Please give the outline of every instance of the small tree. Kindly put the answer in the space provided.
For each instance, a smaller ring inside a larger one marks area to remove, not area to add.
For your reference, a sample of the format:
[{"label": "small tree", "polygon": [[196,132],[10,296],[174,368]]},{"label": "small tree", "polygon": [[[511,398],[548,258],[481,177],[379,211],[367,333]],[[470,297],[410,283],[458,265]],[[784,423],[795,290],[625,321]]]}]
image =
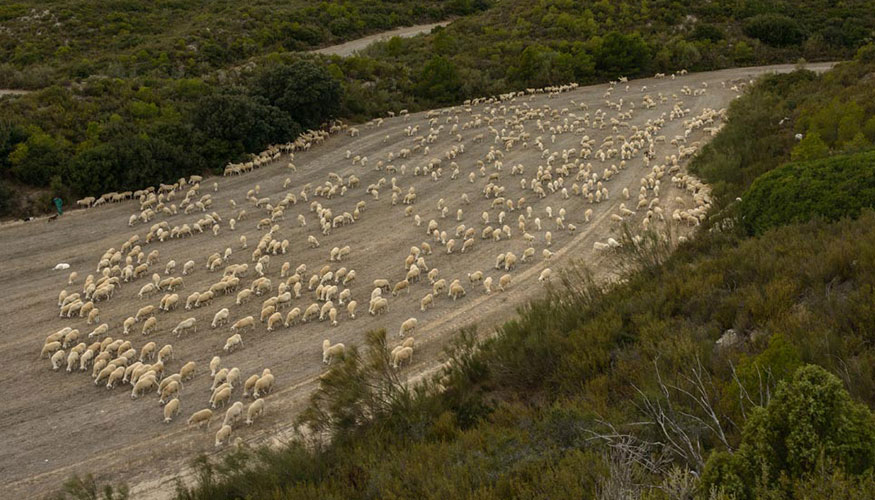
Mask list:
[{"label": "small tree", "polygon": [[744,426],[742,442],[736,453],[720,452],[712,454],[707,463],[703,476],[705,491],[720,490],[741,499],[765,497],[769,493],[791,488],[794,480],[801,479],[814,472],[819,464],[830,464],[850,475],[860,475],[875,466],[875,417],[865,405],[853,401],[839,379],[819,366],[807,365],[798,369],[789,383],[780,383],[774,397],[767,406],[756,408]]}]

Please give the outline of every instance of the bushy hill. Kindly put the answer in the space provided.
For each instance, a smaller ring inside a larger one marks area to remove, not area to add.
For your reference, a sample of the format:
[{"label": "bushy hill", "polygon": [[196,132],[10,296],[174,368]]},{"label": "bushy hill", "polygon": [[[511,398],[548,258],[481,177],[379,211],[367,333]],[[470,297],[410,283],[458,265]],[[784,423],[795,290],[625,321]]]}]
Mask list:
[{"label": "bushy hill", "polygon": [[[511,90],[576,81],[583,84],[681,69],[704,70],[743,65],[848,58],[871,38],[875,24],[871,2],[860,0],[839,3],[816,0],[797,2],[727,1],[584,2],[545,0],[386,2],[362,0],[339,2],[141,2],[117,0],[109,3],[57,0],[47,3],[21,0],[0,7],[0,86],[42,88],[29,96],[6,97],[0,110],[0,190],[13,198],[0,206],[0,213],[26,214],[46,209],[52,194],[72,198],[114,190],[134,189],[198,172],[214,171],[270,143],[291,140],[304,124],[336,118],[361,119],[404,108],[418,110]],[[293,110],[284,112],[275,95],[265,95],[258,84],[270,73],[289,75],[289,67],[302,62],[339,87],[338,103],[305,120]],[[456,22],[429,35],[380,43],[359,56],[345,58],[310,55],[294,51],[348,39],[371,31],[458,15]],[[12,193],[31,187],[42,189],[32,204],[21,204]],[[91,175],[85,165],[107,165],[113,176]]]}]

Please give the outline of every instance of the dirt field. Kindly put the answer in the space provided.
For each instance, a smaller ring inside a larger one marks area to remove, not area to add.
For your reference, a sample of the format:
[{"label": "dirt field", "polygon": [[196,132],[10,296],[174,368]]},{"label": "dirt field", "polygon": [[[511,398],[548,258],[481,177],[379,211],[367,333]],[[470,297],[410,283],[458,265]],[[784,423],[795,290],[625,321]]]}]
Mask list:
[{"label": "dirt field", "polygon": [[[0,226],[0,354],[7,376],[0,392],[0,480],[6,498],[38,496],[54,489],[73,473],[93,473],[103,480],[128,482],[139,497],[166,498],[172,491],[172,478],[198,453],[215,453],[212,440],[221,416],[214,418],[209,432],[186,429],[185,421],[193,412],[208,406],[210,378],[207,366],[212,355],[221,354],[224,367],[239,367],[244,378],[269,366],[277,379],[263,418],[250,427],[236,427],[233,436],[256,444],[286,432],[323,370],[321,344],[324,337],[348,345],[360,344],[365,330],[386,327],[395,343],[400,323],[411,316],[419,319],[413,365],[403,369],[410,377],[434,366],[448,337],[461,326],[476,322],[484,332],[542,290],[536,279],[545,266],[557,271],[571,258],[594,261],[593,242],[606,240],[626,186],[633,192],[632,207],[646,169],[639,155],[607,183],[611,200],[592,205],[579,196],[564,200],[558,192],[539,200],[531,190],[520,190],[520,176],[511,176],[511,165],[523,164],[528,180],[544,162],[532,139],[540,134],[549,151],[578,148],[582,133],[561,133],[551,145],[550,132],[539,132],[533,119],[524,125],[532,137],[526,150],[518,145],[505,154],[498,183],[506,187],[509,200],[525,196],[535,212],[526,229],[535,236],[536,258],[510,271],[514,281],[508,292],[497,292],[498,279],[505,272],[492,269],[497,255],[511,250],[519,257],[528,246],[517,226],[518,211],[508,213],[505,222],[512,230],[512,238],[498,242],[480,239],[480,212],[489,211],[493,228],[499,213],[481,193],[486,181],[476,164],[495,145],[487,126],[460,131],[466,151],[455,158],[462,176],[452,181],[449,160],[443,159],[443,178],[413,177],[413,170],[459,144],[450,133],[449,114],[438,118],[444,128],[426,156],[420,151],[392,165],[408,165],[405,175],[374,170],[377,161],[414,144],[403,129],[418,124],[424,136],[430,128],[424,114],[388,119],[379,127],[359,126],[360,137],[338,134],[307,152],[295,153],[296,173],[286,169],[287,158],[246,175],[204,180],[201,193],[213,193],[214,209],[224,219],[218,237],[210,232],[143,246],[146,253],[158,248],[161,259],[148,273],[161,272],[170,258],[178,262],[176,276],[189,258],[198,263],[179,294],[182,301],[194,291],[203,291],[222,276],[204,269],[207,255],[233,247],[232,263],[250,263],[243,287],[255,278],[250,255],[262,233],[255,225],[266,214],[244,198],[256,184],[275,204],[288,190],[297,194],[306,183],[323,184],[330,173],[358,175],[362,183],[341,198],[315,198],[337,216],[364,199],[368,207],[359,220],[323,236],[307,202],[288,207],[277,238],[292,242],[288,254],[272,256],[267,273],[277,288],[281,263],[306,264],[311,273],[326,265],[331,247],[349,245],[352,253],[340,265],[357,271],[350,288],[359,305],[358,318],[351,321],[342,305],[337,328],[318,321],[268,333],[263,324],[244,334],[245,348],[229,355],[221,351],[230,328],[210,329],[213,313],[227,306],[232,320],[259,313],[263,295],[242,306],[234,305],[234,295],[222,296],[206,307],[158,314],[158,331],[145,338],[140,333],[141,322],[128,338],[137,349],[148,341],[173,345],[176,359],[168,364],[167,373],[176,372],[185,361],[196,360],[199,374],[181,392],[182,414],[166,425],[155,394],[132,401],[128,385],[109,390],[82,373],[52,372],[48,359],[37,359],[45,336],[66,326],[79,328],[83,336],[93,329],[82,319],[58,318],[58,291],[81,292],[84,277],[94,273],[101,254],[110,247],[117,248],[135,232],[143,239],[151,224],[165,219],[171,226],[196,222],[203,214],[177,215],[128,228],[128,217],[139,210],[136,201],[70,212],[51,224],[44,219]],[[764,72],[792,70],[788,65],[687,75],[676,79],[649,79],[618,86],[609,99],[637,103],[630,123],[639,127],[671,110],[675,93],[695,117],[703,108],[724,108],[737,93],[729,87]],[[411,246],[428,240],[435,252],[424,259],[449,282],[460,278],[468,296],[454,302],[443,295],[423,314],[418,301],[431,290],[427,278],[412,285],[411,293],[389,298],[389,313],[372,318],[367,312],[373,279],[385,278],[393,283],[405,278],[404,260]],[[122,338],[121,322],[145,304],[157,305],[162,293],[141,301],[136,294],[148,277],[124,285],[111,300],[97,304],[113,338]],[[522,97],[507,105],[566,108],[581,117],[586,113],[570,102],[588,103],[590,115],[600,108],[615,116],[604,104],[605,85],[577,89],[551,98],[544,95]],[[452,237],[458,223],[477,229],[473,251],[450,254],[424,230],[431,218]],[[422,228],[404,214],[404,205],[391,206],[390,185],[383,187],[377,201],[364,188],[382,178],[396,178],[403,193],[414,185],[418,196],[413,210],[423,218]],[[567,209],[566,223],[577,225],[576,233],[559,230],[545,212],[547,207]],[[674,188],[666,175],[660,193],[666,215],[672,213],[675,196],[689,196]],[[466,274],[478,270],[493,278],[496,292],[485,296],[481,285],[469,285]],[[189,315],[197,318],[198,332],[177,339],[169,330]],[[232,232],[226,223],[235,213],[228,200],[233,199],[250,214]],[[641,105],[642,85],[651,96],[666,95],[669,101],[646,111]],[[669,139],[684,132],[681,118],[667,123],[660,132]],[[546,230],[552,231],[554,258],[542,259]],[[681,96],[680,87],[702,88],[703,80],[709,84],[704,96]],[[656,163],[677,150],[667,142],[656,145]],[[344,151],[370,158],[367,167],[353,166]],[[305,308],[316,299],[306,290],[291,306]],[[599,145],[612,128],[585,130]],[[598,173],[620,159],[601,161],[589,158]],[[444,220],[436,207],[444,197],[450,212]],[[322,246],[311,250],[305,241],[312,233]],[[66,286],[69,271],[78,271],[77,284]],[[241,250],[237,239],[246,234],[250,248]],[[687,142],[708,140],[700,129]],[[72,265],[68,271],[52,271],[61,261]],[[535,231],[533,217],[541,217],[544,231]],[[303,213],[309,225],[301,229],[295,219]],[[593,221],[583,222],[585,209],[593,208]],[[460,112],[459,125],[472,119],[470,113]],[[460,204],[461,193],[469,194],[471,205]],[[461,223],[454,219],[458,207],[465,212]],[[287,191],[281,187],[286,176],[293,182]],[[481,144],[472,141],[481,132],[487,137]],[[478,172],[474,184],[468,182],[469,172]],[[492,125],[500,131],[505,125],[499,118]],[[644,213],[640,209],[631,220],[640,221]],[[471,112],[485,114],[484,104]]]},{"label": "dirt field", "polygon": [[379,41],[387,40],[396,36],[403,38],[407,38],[415,36],[422,33],[427,33],[437,26],[446,26],[451,21],[443,21],[443,22],[405,27],[400,28],[384,32],[354,40],[341,44],[326,47],[312,51],[313,52],[326,55],[338,55],[344,57],[349,56],[356,52],[361,50],[373,43]]}]

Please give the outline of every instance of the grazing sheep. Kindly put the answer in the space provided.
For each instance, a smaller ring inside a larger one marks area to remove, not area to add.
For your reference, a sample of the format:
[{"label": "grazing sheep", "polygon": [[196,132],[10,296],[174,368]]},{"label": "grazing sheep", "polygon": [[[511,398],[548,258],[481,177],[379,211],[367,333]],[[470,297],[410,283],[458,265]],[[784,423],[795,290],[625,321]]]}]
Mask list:
[{"label": "grazing sheep", "polygon": [[189,361],[180,368],[179,374],[181,380],[185,381],[189,380],[194,377],[195,372],[197,364],[193,361]]},{"label": "grazing sheep", "polygon": [[345,348],[344,344],[340,343],[332,345],[328,339],[323,340],[323,363],[329,365],[332,359],[336,357],[343,357],[345,352]]},{"label": "grazing sheep", "polygon": [[64,350],[58,350],[50,357],[52,371],[56,371],[59,370],[64,362],[65,358],[66,358],[66,354]]},{"label": "grazing sheep", "polygon": [[254,422],[255,418],[263,414],[265,405],[264,399],[257,399],[249,405],[247,410],[246,425],[250,425]]},{"label": "grazing sheep", "polygon": [[60,350],[62,346],[60,341],[54,341],[45,344],[40,354],[40,358],[43,359],[55,353]]},{"label": "grazing sheep", "polygon": [[392,352],[393,366],[395,369],[399,368],[400,364],[407,360],[408,363],[412,362],[413,347],[402,347],[396,351]]},{"label": "grazing sheep", "polygon": [[546,268],[542,270],[538,279],[539,282],[545,285],[549,282],[552,272],[551,268]]},{"label": "grazing sheep", "polygon": [[248,328],[255,329],[255,320],[253,316],[247,316],[235,322],[230,328],[232,332],[240,332]]},{"label": "grazing sheep", "polygon": [[157,387],[157,382],[155,377],[140,377],[135,384],[132,390],[131,395],[131,399],[136,399],[142,394]]},{"label": "grazing sheep", "polygon": [[244,407],[243,403],[238,401],[231,405],[226,411],[223,423],[223,426],[233,426],[242,416]]},{"label": "grazing sheep", "polygon": [[164,423],[170,423],[177,414],[178,416],[180,409],[180,402],[178,398],[172,398],[164,407],[163,413],[164,417]]},{"label": "grazing sheep", "polygon": [[174,329],[173,327],[172,333],[177,335],[177,337],[180,337],[184,331],[191,329],[196,334],[196,318],[190,317],[178,323],[178,324]]},{"label": "grazing sheep", "polygon": [[273,312],[268,319],[267,324],[267,331],[270,332],[274,330],[277,326],[282,324],[283,320],[282,313],[278,312]]},{"label": "grazing sheep", "polygon": [[253,390],[257,381],[258,381],[259,377],[257,374],[253,374],[253,375],[246,379],[243,385],[243,393],[242,395],[244,398],[249,396],[249,395]]},{"label": "grazing sheep", "polygon": [[214,356],[211,360],[209,364],[210,372],[211,370],[210,376],[214,378],[221,364],[221,358],[218,356]]},{"label": "grazing sheep", "polygon": [[433,294],[430,293],[421,299],[420,304],[421,312],[425,312],[428,307],[433,306],[434,298]]},{"label": "grazing sheep", "polygon": [[211,406],[213,409],[225,406],[230,400],[232,391],[230,387],[224,387],[219,390],[212,399]]},{"label": "grazing sheep", "polygon": [[348,303],[347,307],[347,311],[350,317],[350,319],[355,319],[356,312],[357,306],[357,301],[353,300]]},{"label": "grazing sheep", "polygon": [[180,383],[174,380],[166,384],[164,388],[161,391],[159,402],[160,405],[165,405],[165,400],[173,396],[178,395],[180,388]]},{"label": "grazing sheep", "polygon": [[157,319],[154,317],[150,317],[144,322],[142,330],[142,335],[146,335],[154,331],[157,327]]},{"label": "grazing sheep", "polygon": [[404,336],[408,333],[413,333],[417,325],[417,319],[411,317],[403,322],[400,327],[399,334],[400,338]]},{"label": "grazing sheep", "polygon": [[215,439],[215,447],[219,448],[227,442],[230,437],[232,429],[231,425],[223,425],[220,429],[216,434]]},{"label": "grazing sheep", "polygon": [[164,363],[162,362],[168,361],[173,359],[173,350],[172,345],[168,344],[162,347],[159,352],[158,355],[159,362]]},{"label": "grazing sheep", "polygon": [[212,410],[208,409],[204,409],[199,411],[198,411],[191,415],[186,424],[190,426],[192,425],[208,427],[213,414]]},{"label": "grazing sheep", "polygon": [[239,347],[243,347],[243,343],[241,335],[239,333],[235,333],[235,334],[231,336],[227,339],[225,344],[223,348],[224,351],[230,353],[237,349]]},{"label": "grazing sheep", "polygon": [[229,309],[223,308],[216,313],[211,323],[211,328],[216,328],[228,322],[229,317],[230,313]]},{"label": "grazing sheep", "polygon": [[256,381],[252,395],[253,395],[253,398],[260,398],[261,396],[270,392],[272,388],[274,381],[274,377],[269,371],[265,373]]}]

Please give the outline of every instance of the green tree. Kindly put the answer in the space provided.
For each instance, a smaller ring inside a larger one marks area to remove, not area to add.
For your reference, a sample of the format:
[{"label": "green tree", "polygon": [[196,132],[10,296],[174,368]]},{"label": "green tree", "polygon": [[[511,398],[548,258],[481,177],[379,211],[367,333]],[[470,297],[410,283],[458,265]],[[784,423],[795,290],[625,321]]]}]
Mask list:
[{"label": "green tree", "polygon": [[797,45],[803,42],[806,37],[802,28],[797,21],[787,16],[772,13],[770,14],[762,14],[754,16],[748,19],[745,24],[743,30],[746,35],[752,38],[756,38],[769,45],[777,47],[782,47],[792,45]]},{"label": "green tree", "polygon": [[801,479],[812,473],[819,464],[836,466],[848,474],[860,475],[875,466],[875,417],[865,405],[853,401],[839,379],[819,366],[808,365],[798,369],[791,381],[780,384],[773,398],[766,407],[757,407],[744,426],[741,446],[736,453],[722,452],[714,453],[709,459],[703,475],[705,492],[714,487],[741,499],[766,497],[769,492],[790,488],[786,479]]},{"label": "green tree", "polygon": [[791,150],[791,159],[794,161],[804,161],[822,158],[828,156],[829,152],[829,146],[823,141],[818,132],[811,132],[803,137],[803,139]]},{"label": "green tree", "polygon": [[596,67],[601,71],[610,75],[633,75],[642,73],[647,67],[648,60],[651,52],[646,42],[638,32],[627,35],[613,30],[605,36],[596,53]]},{"label": "green tree", "polygon": [[447,58],[443,56],[435,56],[426,64],[418,76],[416,86],[416,93],[420,96],[431,100],[436,103],[445,104],[450,103],[458,99],[461,82],[458,72],[454,64]]},{"label": "green tree", "polygon": [[333,79],[324,66],[305,61],[298,61],[291,64],[284,64],[267,68],[258,75],[254,84],[254,94],[266,99],[268,103],[287,113],[291,118],[305,128],[314,128],[329,119],[335,117],[340,110],[342,95],[340,83]]}]

